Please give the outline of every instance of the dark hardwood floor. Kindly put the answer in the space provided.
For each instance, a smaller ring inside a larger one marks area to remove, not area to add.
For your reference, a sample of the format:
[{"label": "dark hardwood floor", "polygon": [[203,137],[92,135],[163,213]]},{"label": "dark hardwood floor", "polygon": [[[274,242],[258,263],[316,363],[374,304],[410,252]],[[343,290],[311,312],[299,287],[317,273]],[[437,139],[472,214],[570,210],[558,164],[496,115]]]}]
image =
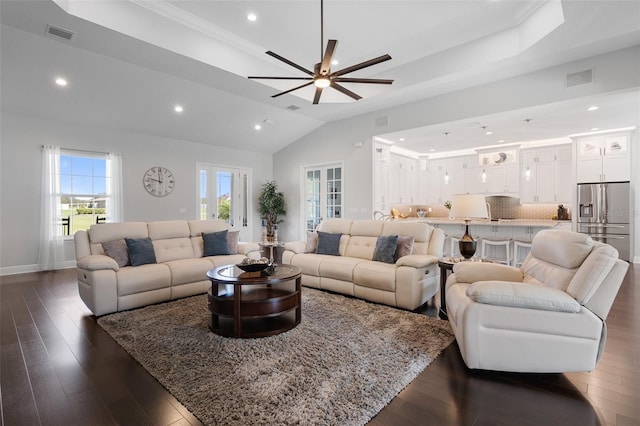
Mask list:
[{"label": "dark hardwood floor", "polygon": [[[0,388],[2,425],[100,425],[104,424],[159,425],[181,425],[200,424],[197,420],[100,328],[77,294],[75,269],[0,277]],[[608,342],[602,359],[595,371],[587,373],[549,374],[511,374],[467,370],[454,343],[370,422],[370,426],[395,425],[640,425],[640,265],[632,265],[608,318]],[[428,304],[420,312],[436,316],[436,307]]]}]

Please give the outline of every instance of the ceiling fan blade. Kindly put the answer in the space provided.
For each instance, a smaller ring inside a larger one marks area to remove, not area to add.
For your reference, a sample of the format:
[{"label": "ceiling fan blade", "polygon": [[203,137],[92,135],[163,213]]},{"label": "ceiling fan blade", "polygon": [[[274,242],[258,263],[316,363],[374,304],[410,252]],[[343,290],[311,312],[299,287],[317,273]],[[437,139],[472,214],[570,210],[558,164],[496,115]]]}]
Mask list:
[{"label": "ceiling fan blade", "polygon": [[261,79],[282,80],[313,80],[313,78],[311,77],[283,77],[263,76],[249,76],[246,78],[253,79]]},{"label": "ceiling fan blade", "polygon": [[291,92],[313,84],[313,81],[310,81],[306,83],[288,90],[271,96],[273,98],[279,97],[280,96]]},{"label": "ceiling fan blade", "polygon": [[333,81],[330,87],[331,87],[356,100],[362,99],[360,98],[362,97],[353,92],[338,84]]},{"label": "ceiling fan blade", "polygon": [[329,39],[328,41],[324,56],[321,63],[320,70],[320,74],[326,75],[329,74],[331,64],[335,50],[337,46],[338,40]]},{"label": "ceiling fan blade", "polygon": [[345,83],[360,83],[381,84],[392,84],[395,80],[383,79],[360,78],[338,77],[333,80],[333,81]]},{"label": "ceiling fan blade", "polygon": [[309,75],[314,76],[313,72],[287,59],[271,51],[267,51],[266,54],[271,56],[297,69]]},{"label": "ceiling fan blade", "polygon": [[317,87],[315,93],[313,101],[313,104],[318,104],[322,93],[323,88]]},{"label": "ceiling fan blade", "polygon": [[386,54],[381,56],[346,68],[332,73],[331,76],[336,77],[342,75],[364,68],[392,59],[390,55]]}]

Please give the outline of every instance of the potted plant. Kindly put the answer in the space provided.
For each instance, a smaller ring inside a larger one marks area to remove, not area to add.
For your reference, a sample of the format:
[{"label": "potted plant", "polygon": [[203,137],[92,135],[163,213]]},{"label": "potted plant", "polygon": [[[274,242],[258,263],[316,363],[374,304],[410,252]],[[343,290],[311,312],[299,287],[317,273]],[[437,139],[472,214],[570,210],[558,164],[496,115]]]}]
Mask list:
[{"label": "potted plant", "polygon": [[284,194],[278,191],[277,183],[274,181],[268,181],[262,185],[262,189],[258,199],[259,207],[259,212],[266,226],[267,232],[267,241],[273,241],[275,230],[278,224],[282,222],[278,217],[286,214],[286,203]]}]

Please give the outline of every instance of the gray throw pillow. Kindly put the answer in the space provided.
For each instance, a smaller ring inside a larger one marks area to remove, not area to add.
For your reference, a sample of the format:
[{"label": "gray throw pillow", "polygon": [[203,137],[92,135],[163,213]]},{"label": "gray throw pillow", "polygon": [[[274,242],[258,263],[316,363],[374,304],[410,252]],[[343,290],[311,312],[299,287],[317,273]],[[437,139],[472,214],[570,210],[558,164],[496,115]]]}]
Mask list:
[{"label": "gray throw pillow", "polygon": [[134,239],[126,238],[125,239],[129,254],[129,259],[132,266],[138,266],[146,264],[153,264],[157,263],[154,248],[151,239],[147,237],[147,238]]},{"label": "gray throw pillow", "polygon": [[376,244],[373,256],[373,260],[388,263],[395,263],[394,259],[394,255],[397,247],[398,235],[392,235],[390,236],[379,236],[376,241]]},{"label": "gray throw pillow", "polygon": [[305,253],[315,253],[317,248],[318,242],[318,234],[315,232],[307,231],[307,237],[305,249]]},{"label": "gray throw pillow", "polygon": [[233,255],[238,254],[238,252],[239,230],[236,230],[232,231],[228,231],[227,236],[227,242],[229,253],[229,254]]},{"label": "gray throw pillow", "polygon": [[106,255],[114,259],[121,268],[130,264],[128,248],[126,243],[124,239],[112,240],[114,241],[103,242],[102,245],[104,251]]},{"label": "gray throw pillow", "polygon": [[323,254],[330,255],[339,256],[339,249],[340,239],[342,235],[340,232],[335,234],[318,231],[317,233],[318,237],[318,241],[316,251],[317,254]]},{"label": "gray throw pillow", "polygon": [[396,261],[400,258],[404,256],[412,254],[413,250],[413,246],[415,241],[415,237],[411,236],[398,236],[397,247],[394,256],[394,261]]},{"label": "gray throw pillow", "polygon": [[221,231],[209,233],[202,233],[202,235],[204,246],[204,256],[229,255],[230,253],[229,247],[227,239],[228,231],[224,230],[225,231]]}]

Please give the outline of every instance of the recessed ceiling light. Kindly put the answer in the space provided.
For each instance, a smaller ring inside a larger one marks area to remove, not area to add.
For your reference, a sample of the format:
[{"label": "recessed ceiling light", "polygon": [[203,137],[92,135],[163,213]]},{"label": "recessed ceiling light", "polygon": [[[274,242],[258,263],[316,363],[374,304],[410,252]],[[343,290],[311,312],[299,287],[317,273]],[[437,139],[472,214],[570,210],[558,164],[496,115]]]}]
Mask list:
[{"label": "recessed ceiling light", "polygon": [[257,15],[253,13],[249,13],[247,16],[247,20],[252,21],[250,22],[255,22],[257,19]]},{"label": "recessed ceiling light", "polygon": [[599,107],[595,105],[590,107],[586,110],[591,111],[595,111],[599,109]]},{"label": "recessed ceiling light", "polygon": [[505,141],[501,139],[502,140],[498,140],[498,143],[504,143]]},{"label": "recessed ceiling light", "polygon": [[338,65],[339,63],[339,61],[335,59],[333,60],[332,60],[331,64],[334,65]]},{"label": "recessed ceiling light", "polygon": [[255,124],[254,127],[255,130],[259,130],[263,127],[259,124]]},{"label": "recessed ceiling light", "polygon": [[177,113],[179,113],[183,112],[183,107],[180,105],[175,105],[174,107],[174,111]]},{"label": "recessed ceiling light", "polygon": [[428,151],[430,152],[434,152],[437,150],[433,148],[432,148]]},{"label": "recessed ceiling light", "polygon": [[596,131],[600,129],[596,127],[595,127],[593,128],[591,128],[590,131]]},{"label": "recessed ceiling light", "polygon": [[399,138],[400,143],[401,142],[405,141],[405,138],[401,137],[403,138]]},{"label": "recessed ceiling light", "polygon": [[60,86],[67,86],[68,83],[66,79],[61,77],[59,77],[55,79],[55,83]]},{"label": "recessed ceiling light", "polygon": [[485,132],[485,135],[491,135],[494,133],[492,131],[489,131]]}]

